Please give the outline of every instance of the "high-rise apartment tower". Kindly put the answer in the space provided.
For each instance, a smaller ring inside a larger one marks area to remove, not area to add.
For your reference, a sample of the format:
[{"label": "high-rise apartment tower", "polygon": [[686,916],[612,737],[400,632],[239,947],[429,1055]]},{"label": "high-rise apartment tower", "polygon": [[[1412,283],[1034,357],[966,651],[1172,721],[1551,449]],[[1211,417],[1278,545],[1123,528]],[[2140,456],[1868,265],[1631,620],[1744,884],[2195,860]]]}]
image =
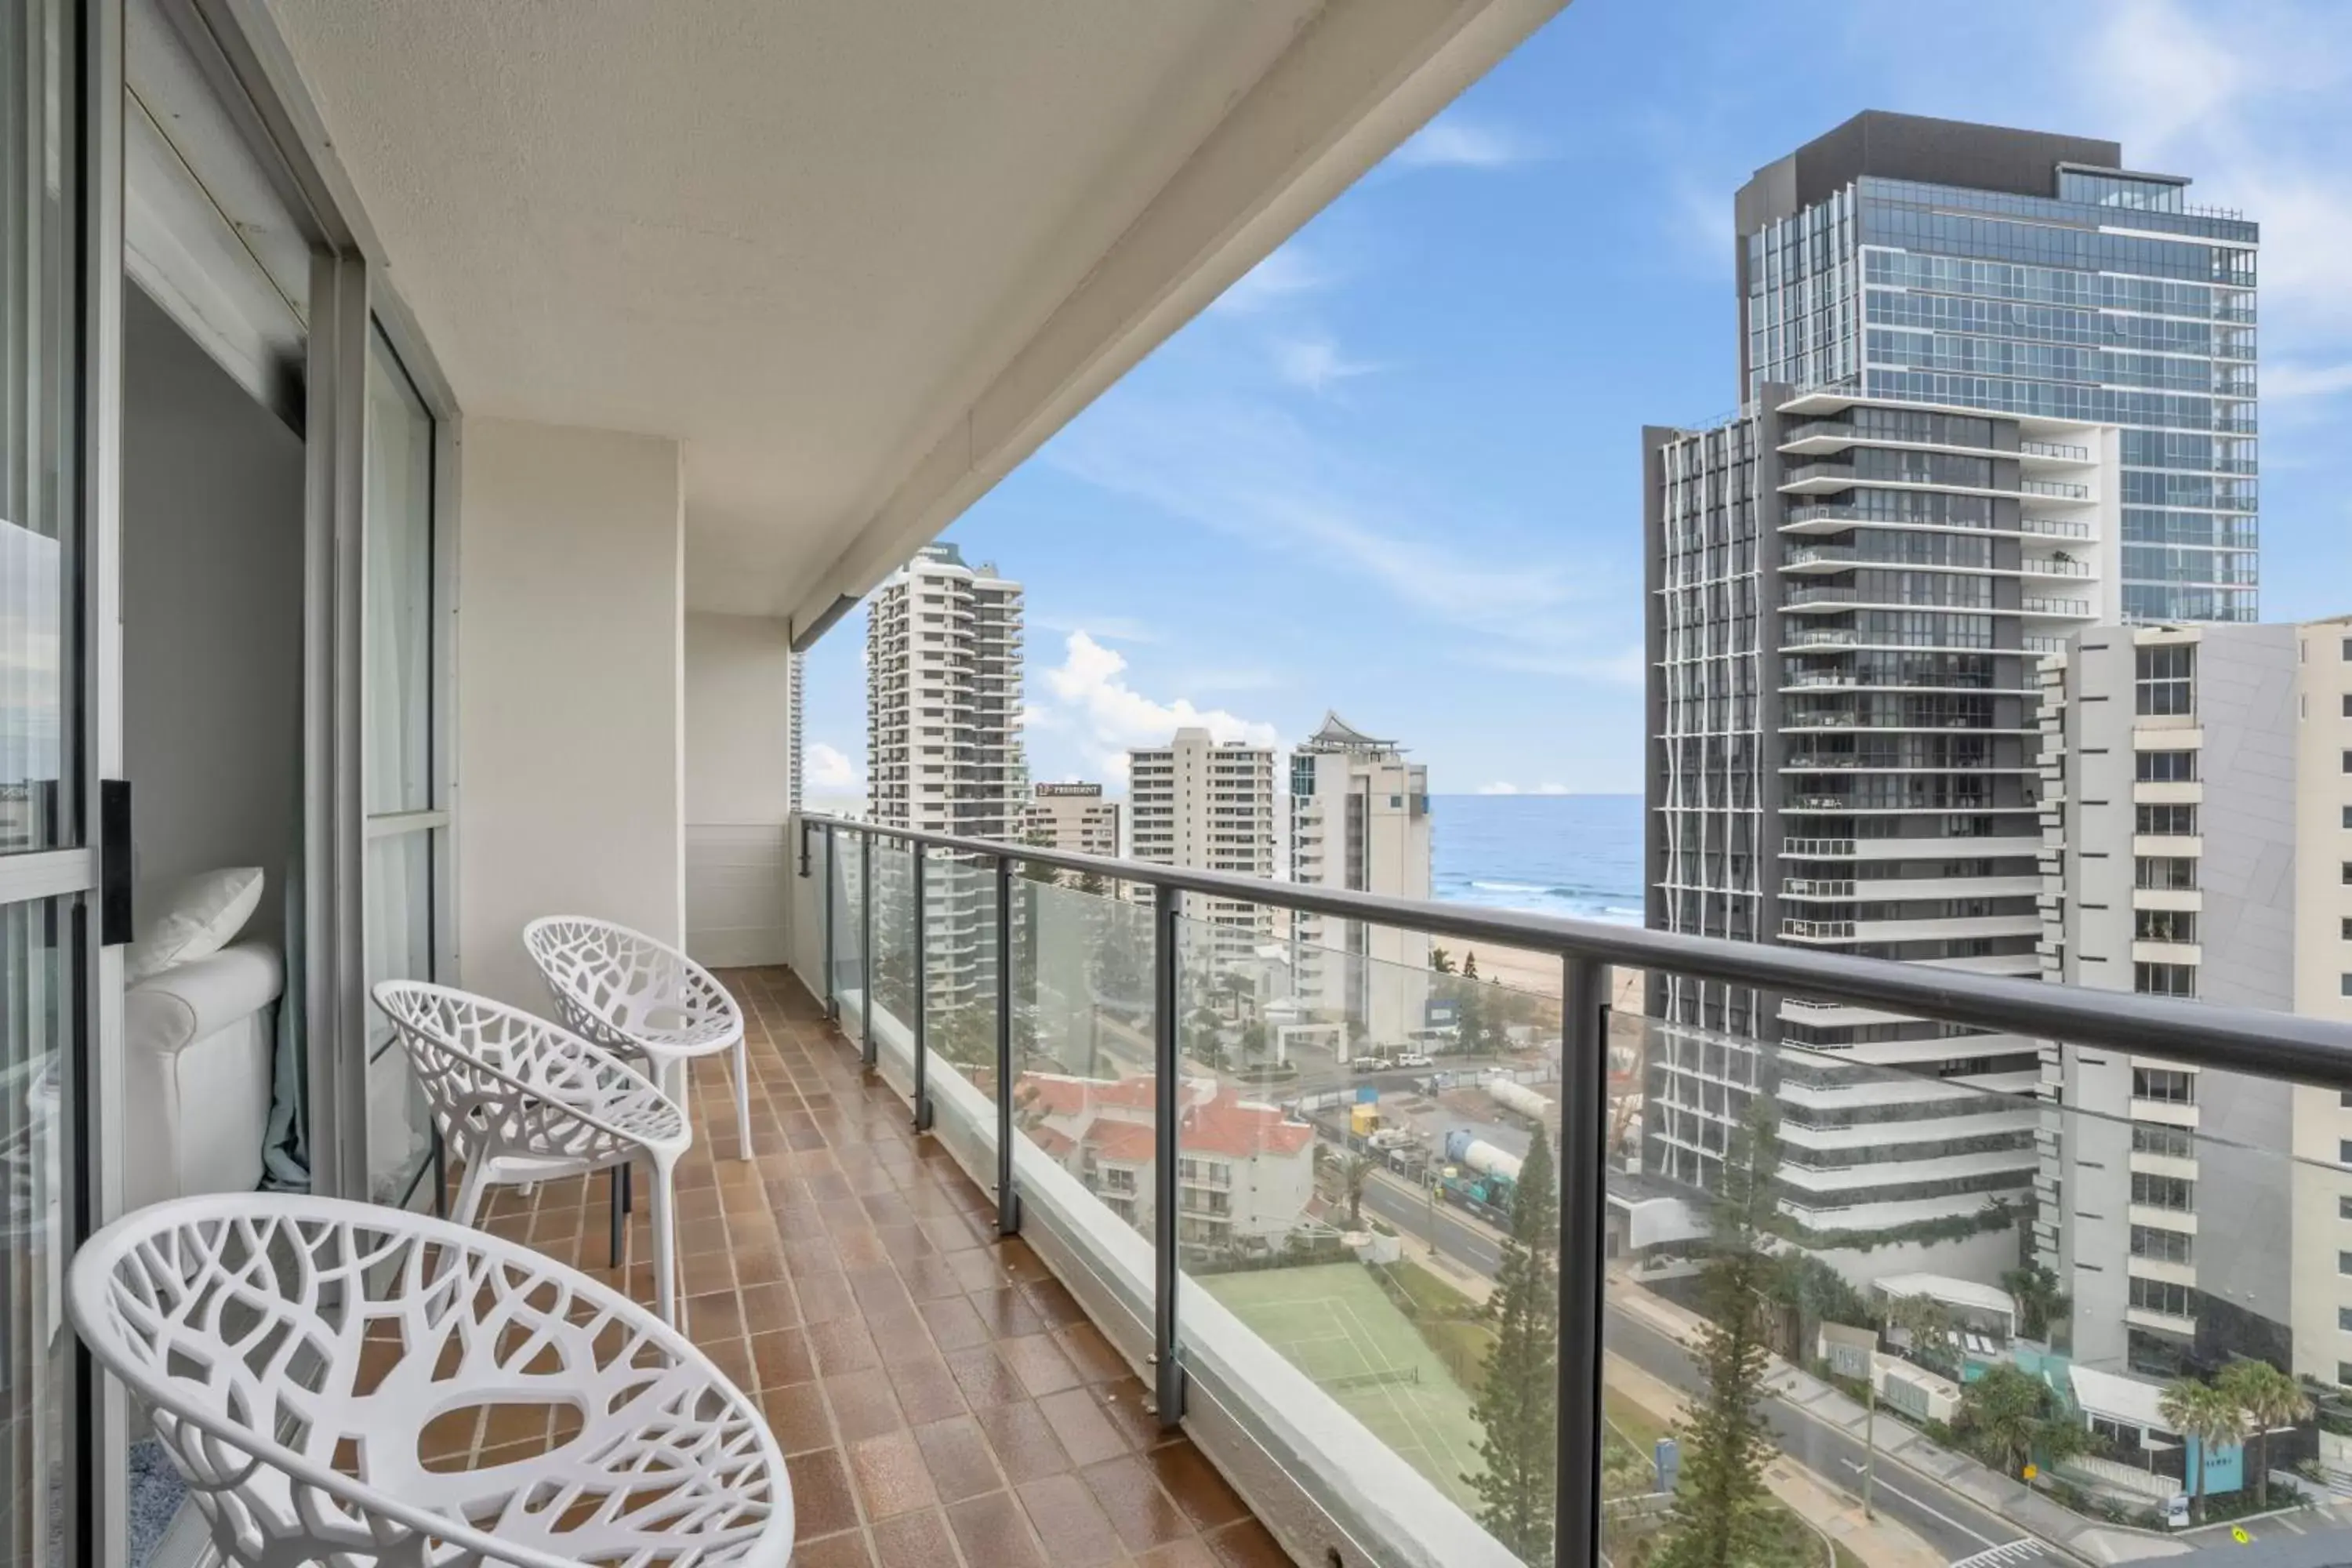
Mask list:
[{"label": "high-rise apartment tower", "polygon": [[[867,634],[869,810],[877,823],[976,837],[1009,839],[1024,804],[1027,784],[1018,727],[1022,704],[1023,589],[990,565],[968,566],[954,545],[943,542],[927,547],[877,590],[870,604]],[[976,879],[972,897],[944,897],[928,936],[935,998],[950,1007],[975,998],[992,973],[981,948],[992,938]]]},{"label": "high-rise apartment tower", "polygon": [[[2042,849],[2036,664],[2077,626],[2109,620],[2253,616],[2252,223],[2188,208],[2180,177],[2126,172],[2116,143],[1871,112],[1758,173],[1736,199],[1741,413],[1717,427],[1644,432],[1651,728],[1647,918],[1652,926],[2007,974],[2038,974]],[[2039,1043],[1781,995],[1654,976],[1649,1004],[1665,1025],[1650,1059],[1644,1163],[1669,1178],[1708,1184],[1752,1096],[1779,1101],[1784,1211],[1811,1235],[1918,1244],[1942,1270],[1987,1278],[2012,1264],[2037,1171],[2034,1113],[1980,1091],[2031,1094],[2039,1081]]]},{"label": "high-rise apartment tower", "polygon": [[[1275,759],[1273,750],[1236,742],[1219,744],[1206,728],[1178,729],[1169,746],[1129,751],[1129,857],[1149,862],[1272,879],[1276,869]],[[1246,957],[1271,937],[1270,911],[1262,904],[1223,900],[1187,900],[1186,919],[1221,928],[1214,945],[1222,959]]]},{"label": "high-rise apartment tower", "polygon": [[[1367,736],[1329,712],[1319,731],[1290,753],[1290,869],[1293,882],[1423,900],[1431,896],[1432,844],[1426,768],[1406,761],[1397,742]],[[1300,913],[1292,919],[1295,994],[1306,1006],[1362,1026],[1367,1044],[1384,1047],[1403,1047],[1424,1024],[1430,942],[1425,933]]]}]

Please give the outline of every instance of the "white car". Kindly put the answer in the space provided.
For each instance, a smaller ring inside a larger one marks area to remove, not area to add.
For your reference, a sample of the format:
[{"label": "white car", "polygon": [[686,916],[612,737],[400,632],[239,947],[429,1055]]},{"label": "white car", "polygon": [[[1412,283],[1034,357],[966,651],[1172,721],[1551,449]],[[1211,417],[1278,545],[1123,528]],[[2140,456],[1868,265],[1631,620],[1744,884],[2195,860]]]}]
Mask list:
[{"label": "white car", "polygon": [[1425,1054],[1416,1053],[1407,1053],[1394,1058],[1394,1065],[1400,1068],[1426,1068],[1433,1066],[1433,1058]]}]

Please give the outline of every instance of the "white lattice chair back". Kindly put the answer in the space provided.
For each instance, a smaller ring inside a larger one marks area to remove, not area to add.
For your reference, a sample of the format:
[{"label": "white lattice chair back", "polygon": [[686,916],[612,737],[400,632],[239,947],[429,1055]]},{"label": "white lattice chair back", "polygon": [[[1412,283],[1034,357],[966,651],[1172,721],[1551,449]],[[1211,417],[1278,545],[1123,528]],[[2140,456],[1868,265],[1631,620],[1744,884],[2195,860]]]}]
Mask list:
[{"label": "white lattice chair back", "polygon": [[485,997],[425,982],[385,981],[374,986],[373,995],[404,1043],[418,1083],[454,1153],[469,1165],[516,1159],[588,1170],[630,1158],[640,1149],[684,1150],[691,1137],[683,1112],[646,1077],[610,1052],[551,1022]]},{"label": "white lattice chair back", "polygon": [[524,931],[525,946],[548,980],[565,1026],[612,1048],[634,1048],[679,1058],[720,1050],[741,1037],[744,1019],[735,1000],[704,967],[666,942],[615,923],[582,916],[556,916],[532,921]]},{"label": "white lattice chair back", "polygon": [[[141,1210],[110,1226],[79,1249],[69,1273],[68,1311],[94,1356],[153,1412],[155,1428],[228,1562],[262,1568],[326,1561],[348,1568],[467,1568],[489,1563],[561,1568],[582,1563],[780,1568],[794,1533],[791,1489],[781,1453],[759,1410],[707,1357],[639,1305],[525,1247],[400,1209],[294,1195],[238,1194],[186,1198]],[[555,1415],[544,1453],[473,1469],[428,1463],[419,1449],[429,1424],[496,1405],[547,1405]]]}]

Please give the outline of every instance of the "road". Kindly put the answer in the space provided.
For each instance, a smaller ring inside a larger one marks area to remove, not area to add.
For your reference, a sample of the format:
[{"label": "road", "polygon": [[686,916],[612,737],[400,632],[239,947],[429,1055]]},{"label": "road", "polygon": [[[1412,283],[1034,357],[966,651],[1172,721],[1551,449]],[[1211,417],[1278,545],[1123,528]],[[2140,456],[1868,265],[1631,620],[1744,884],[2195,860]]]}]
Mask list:
[{"label": "road", "polygon": [[[1955,1562],[2018,1542],[2021,1533],[2015,1526],[1945,1488],[1881,1458],[1874,1489],[1874,1504],[1883,1513],[1911,1529],[1947,1559]],[[1407,1233],[1430,1242],[1444,1255],[1492,1279],[1500,1263],[1499,1242],[1495,1231],[1440,1204],[1433,1210],[1426,1198],[1379,1173],[1365,1187],[1364,1206]],[[1862,1441],[1811,1415],[1774,1400],[1765,1406],[1766,1422],[1780,1452],[1840,1489],[1858,1493],[1866,1456]],[[1612,1306],[1605,1315],[1604,1345],[1645,1372],[1686,1393],[1702,1389],[1705,1381],[1687,1352],[1672,1338]]]},{"label": "road", "polygon": [[1432,1245],[1442,1255],[1491,1279],[1500,1270],[1500,1246],[1495,1232],[1441,1202],[1433,1206],[1430,1198],[1384,1173],[1376,1173],[1365,1183],[1363,1208]]},{"label": "road", "polygon": [[[1955,1562],[2018,1542],[2021,1533],[2015,1526],[1952,1492],[1882,1458],[1877,1467],[1873,1501],[1879,1511],[1911,1529],[1947,1559]],[[1858,1494],[1866,1458],[1864,1444],[1838,1427],[1774,1399],[1762,1412],[1777,1447],[1792,1460],[1842,1489]],[[1605,1313],[1604,1342],[1606,1348],[1669,1384],[1689,1393],[1702,1388],[1705,1381],[1687,1352],[1673,1339],[1612,1305]]]}]

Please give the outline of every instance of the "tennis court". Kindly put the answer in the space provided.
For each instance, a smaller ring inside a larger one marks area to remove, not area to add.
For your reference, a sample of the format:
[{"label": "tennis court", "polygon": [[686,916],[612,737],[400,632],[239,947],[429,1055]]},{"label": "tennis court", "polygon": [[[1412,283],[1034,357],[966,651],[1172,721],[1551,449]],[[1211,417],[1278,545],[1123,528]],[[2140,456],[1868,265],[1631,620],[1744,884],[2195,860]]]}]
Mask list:
[{"label": "tennis court", "polygon": [[1475,1508],[1476,1500],[1461,1477],[1482,1468],[1475,1452],[1482,1435],[1468,1395],[1363,1266],[1352,1262],[1207,1276],[1198,1282],[1358,1418],[1377,1436],[1457,1500]]}]

